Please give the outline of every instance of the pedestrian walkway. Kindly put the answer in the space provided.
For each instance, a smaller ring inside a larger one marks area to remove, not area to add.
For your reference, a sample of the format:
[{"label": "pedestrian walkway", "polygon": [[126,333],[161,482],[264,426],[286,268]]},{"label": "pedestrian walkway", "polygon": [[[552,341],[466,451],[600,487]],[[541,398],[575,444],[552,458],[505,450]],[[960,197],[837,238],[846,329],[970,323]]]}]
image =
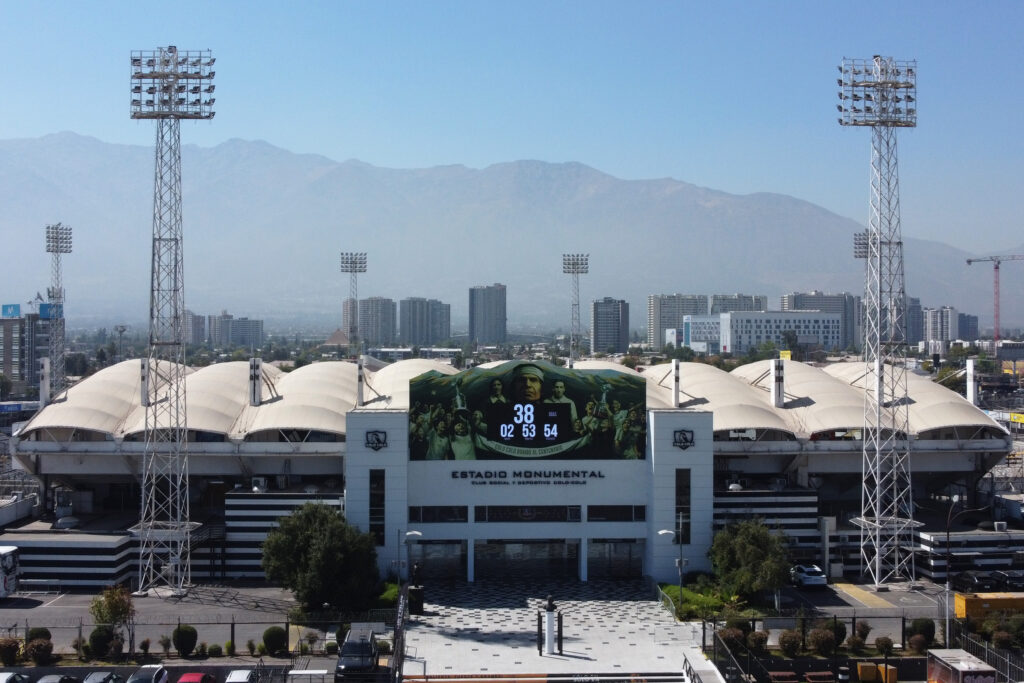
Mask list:
[{"label": "pedestrian walkway", "polygon": [[[619,676],[635,674],[682,676],[684,646],[700,645],[700,625],[678,622],[655,598],[651,588],[641,581],[597,581],[587,583],[545,580],[533,582],[482,582],[424,586],[425,615],[410,617],[406,627],[406,655],[402,676],[408,678],[482,675],[488,677],[530,674],[578,674]],[[538,616],[545,608],[550,594],[563,620],[563,645],[561,654],[540,654],[538,650]]]}]

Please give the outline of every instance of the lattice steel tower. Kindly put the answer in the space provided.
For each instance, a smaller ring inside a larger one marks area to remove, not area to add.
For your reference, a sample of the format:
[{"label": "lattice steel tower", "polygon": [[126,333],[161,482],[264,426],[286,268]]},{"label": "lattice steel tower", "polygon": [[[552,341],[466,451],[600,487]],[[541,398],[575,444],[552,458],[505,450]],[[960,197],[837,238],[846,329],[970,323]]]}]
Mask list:
[{"label": "lattice steel tower", "polygon": [[864,479],[861,516],[854,521],[861,529],[861,560],[876,589],[890,582],[914,580],[913,535],[914,523],[911,490],[909,426],[906,366],[906,300],[899,204],[896,128],[916,127],[916,61],[901,61],[875,55],[871,60],[845,59],[840,67],[839,123],[844,126],[866,126],[872,128],[871,185],[871,211],[868,231],[855,236],[855,257],[866,259],[864,356],[866,361],[862,471]]},{"label": "lattice steel tower", "polygon": [[140,539],[139,592],[166,586],[179,595],[190,585],[190,537],[194,524],[190,521],[184,350],[184,300],[181,195],[180,120],[212,120],[214,61],[209,50],[183,52],[171,46],[150,51],[131,52],[131,118],[156,120],[152,258],[148,357],[141,364],[142,402],[146,409],[146,439],[143,463],[141,515],[138,531]]},{"label": "lattice steel tower", "polygon": [[589,254],[563,254],[562,258],[563,272],[572,276],[572,296],[570,342],[570,354],[569,367],[573,366],[575,361],[578,357],[578,347],[581,337],[581,326],[579,304],[579,275],[589,273]]},{"label": "lattice steel tower", "polygon": [[340,252],[340,272],[350,274],[350,296],[351,306],[349,318],[349,329],[345,330],[349,338],[350,354],[354,356],[360,355],[359,328],[358,324],[359,308],[357,274],[367,272],[367,254],[363,252]]},{"label": "lattice steel tower", "polygon": [[72,252],[72,228],[59,223],[46,226],[46,251],[51,254],[51,285],[48,292],[49,325],[48,329],[50,372],[50,397],[55,398],[66,388],[65,351],[64,291],[62,283],[62,254]]}]

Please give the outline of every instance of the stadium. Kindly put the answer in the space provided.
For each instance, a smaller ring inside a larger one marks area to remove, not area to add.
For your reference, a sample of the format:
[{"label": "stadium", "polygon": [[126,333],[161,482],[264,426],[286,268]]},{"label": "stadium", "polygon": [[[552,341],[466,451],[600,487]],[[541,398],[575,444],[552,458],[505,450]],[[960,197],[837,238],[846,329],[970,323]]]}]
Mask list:
[{"label": "stadium", "polygon": [[[818,562],[833,576],[859,576],[859,533],[849,521],[860,514],[864,363],[835,363],[819,367],[790,360],[755,362],[727,372],[702,363],[662,364],[635,371],[612,362],[587,359],[569,369],[531,360],[491,363],[462,371],[439,361],[418,359],[364,366],[345,361],[315,363],[286,372],[258,360],[189,368],[186,383],[191,520],[200,524],[191,537],[192,579],[262,578],[260,544],[276,519],[310,500],[338,506],[351,524],[375,535],[381,571],[405,576],[414,561],[426,576],[479,580],[504,576],[558,576],[578,579],[650,577],[674,583],[681,558],[690,570],[708,570],[707,553],[715,530],[732,521],[757,517],[788,535],[793,559]],[[134,581],[137,572],[139,507],[146,410],[140,400],[140,360],[126,360],[77,383],[15,430],[10,447],[13,464],[41,482],[36,516],[76,517],[79,529],[55,530],[42,520],[7,527],[0,544],[20,547],[23,577],[71,587]],[[942,520],[915,530],[917,574],[941,579],[946,573],[946,501],[950,492],[976,492],[985,475],[1013,449],[1006,430],[958,394],[912,373],[908,380],[913,495],[922,515]],[[957,532],[953,561],[1023,567],[1024,533],[1002,525]],[[542,394],[496,399],[495,386],[527,391],[531,381]]]}]

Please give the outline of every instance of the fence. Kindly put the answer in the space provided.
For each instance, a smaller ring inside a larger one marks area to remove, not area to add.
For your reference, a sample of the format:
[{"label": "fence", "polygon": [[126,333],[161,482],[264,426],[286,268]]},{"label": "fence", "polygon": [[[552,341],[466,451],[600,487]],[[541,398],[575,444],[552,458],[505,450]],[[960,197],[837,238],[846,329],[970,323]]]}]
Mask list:
[{"label": "fence", "polygon": [[408,584],[404,584],[400,592],[394,624],[394,635],[392,653],[392,683],[401,683],[405,652],[405,621],[408,604]]},{"label": "fence", "polygon": [[958,647],[981,659],[994,668],[1000,681],[1024,681],[1024,658],[1007,651],[994,648],[984,641],[977,638],[969,632],[963,623],[958,620],[950,622],[950,647]]}]

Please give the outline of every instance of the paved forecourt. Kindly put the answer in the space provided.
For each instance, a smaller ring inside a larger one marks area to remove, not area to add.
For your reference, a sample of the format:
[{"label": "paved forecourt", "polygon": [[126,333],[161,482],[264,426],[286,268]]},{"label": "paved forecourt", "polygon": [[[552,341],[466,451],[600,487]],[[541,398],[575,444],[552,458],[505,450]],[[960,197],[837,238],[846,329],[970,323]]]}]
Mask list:
[{"label": "paved forecourt", "polygon": [[[482,582],[424,586],[424,615],[410,616],[406,628],[406,655],[402,674],[407,681],[449,677],[462,679],[483,678],[548,677],[565,678],[574,674],[628,679],[633,675],[680,680],[684,664],[684,649],[700,644],[700,625],[676,622],[671,613],[652,597],[652,589],[640,581],[596,581],[588,583],[540,580],[513,582]],[[563,653],[539,655],[537,641],[538,614],[544,611],[549,593],[563,617]]]}]

